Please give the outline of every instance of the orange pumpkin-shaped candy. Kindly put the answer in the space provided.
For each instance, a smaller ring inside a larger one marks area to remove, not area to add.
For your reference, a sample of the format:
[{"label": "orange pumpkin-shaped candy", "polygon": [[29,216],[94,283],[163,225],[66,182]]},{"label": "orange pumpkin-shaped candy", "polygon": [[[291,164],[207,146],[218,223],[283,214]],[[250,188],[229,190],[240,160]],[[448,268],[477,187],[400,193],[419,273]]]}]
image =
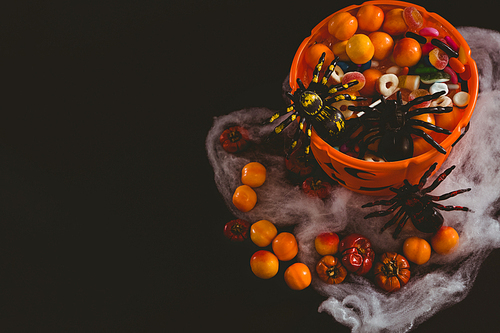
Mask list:
[{"label": "orange pumpkin-shaped candy", "polygon": [[331,255],[327,255],[322,258],[316,265],[316,271],[320,279],[326,283],[331,284],[339,284],[344,280],[347,275],[347,270],[342,266],[341,261],[337,258]]},{"label": "orange pumpkin-shaped candy", "polygon": [[358,21],[354,16],[347,12],[339,12],[333,16],[330,20],[328,24],[328,30],[331,35],[340,40],[347,40],[353,36],[356,31],[358,27]]},{"label": "orange pumpkin-shaped candy", "polygon": [[386,291],[391,292],[399,290],[402,287],[410,280],[410,265],[406,258],[394,252],[385,252],[374,265],[374,269],[375,283],[380,287]]}]

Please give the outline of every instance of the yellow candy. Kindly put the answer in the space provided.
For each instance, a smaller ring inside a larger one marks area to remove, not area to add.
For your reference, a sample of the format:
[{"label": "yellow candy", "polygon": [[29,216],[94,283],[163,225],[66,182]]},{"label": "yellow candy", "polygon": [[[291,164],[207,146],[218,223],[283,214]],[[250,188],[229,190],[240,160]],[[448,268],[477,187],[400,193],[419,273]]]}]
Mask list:
[{"label": "yellow candy", "polygon": [[353,63],[358,64],[364,64],[371,60],[374,54],[374,47],[370,39],[367,35],[363,34],[356,34],[350,38],[346,46],[346,52]]},{"label": "yellow candy", "polygon": [[345,40],[334,44],[332,47],[332,50],[335,55],[339,56],[340,60],[343,61],[348,61],[350,60],[346,53],[346,46],[348,42],[349,41]]},{"label": "yellow candy", "polygon": [[465,50],[461,45],[459,48],[459,56],[458,58],[463,65],[467,64],[467,56]]}]

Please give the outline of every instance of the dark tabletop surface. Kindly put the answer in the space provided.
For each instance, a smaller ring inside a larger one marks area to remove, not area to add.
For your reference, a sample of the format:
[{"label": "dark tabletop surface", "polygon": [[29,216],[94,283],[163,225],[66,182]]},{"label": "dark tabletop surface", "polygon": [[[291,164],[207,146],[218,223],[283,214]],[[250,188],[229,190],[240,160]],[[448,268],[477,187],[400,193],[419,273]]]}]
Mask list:
[{"label": "dark tabletop surface", "polygon": [[[214,117],[247,107],[264,106],[275,110],[283,106],[280,89],[298,45],[323,18],[348,5],[349,1],[139,1],[42,2],[30,1],[14,2],[0,13],[2,101],[0,132],[0,331],[7,332],[163,332],[179,326],[183,332],[212,328],[222,332],[350,332],[326,314],[316,311],[323,298],[311,288],[294,293],[279,279],[261,281],[250,272],[248,261],[255,248],[249,244],[231,245],[222,235],[222,226],[233,217],[216,188],[203,143]],[[494,332],[500,324],[499,288],[500,252],[496,249],[484,262],[472,290],[465,300],[435,315],[419,327],[416,332]],[[478,1],[464,5],[422,0],[420,5],[447,18],[455,26],[467,25],[500,30],[497,11]]]}]

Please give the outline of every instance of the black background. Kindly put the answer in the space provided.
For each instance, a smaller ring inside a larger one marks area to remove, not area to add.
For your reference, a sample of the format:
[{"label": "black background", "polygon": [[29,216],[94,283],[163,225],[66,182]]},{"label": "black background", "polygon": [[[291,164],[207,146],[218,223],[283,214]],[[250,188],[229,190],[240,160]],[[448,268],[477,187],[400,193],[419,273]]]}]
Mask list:
[{"label": "black background", "polygon": [[[300,292],[290,291],[281,278],[284,268],[268,282],[252,275],[248,262],[256,247],[251,244],[232,244],[222,236],[222,226],[233,218],[213,182],[213,174],[203,144],[214,117],[250,106],[282,107],[281,86],[298,46],[316,24],[330,14],[352,3],[347,1],[140,1],[27,1],[15,2],[0,11],[1,58],[0,181],[0,330],[6,332],[48,331],[53,332],[157,332],[173,330],[215,329],[221,332],[238,331],[242,332],[349,331],[326,314],[316,312],[323,298],[310,288]],[[435,315],[415,331],[424,332],[496,331],[498,326],[500,256],[497,249],[484,262],[471,293],[460,303]],[[483,2],[455,3],[422,0],[421,5],[443,16],[456,26],[467,25],[499,30],[498,11]]]}]

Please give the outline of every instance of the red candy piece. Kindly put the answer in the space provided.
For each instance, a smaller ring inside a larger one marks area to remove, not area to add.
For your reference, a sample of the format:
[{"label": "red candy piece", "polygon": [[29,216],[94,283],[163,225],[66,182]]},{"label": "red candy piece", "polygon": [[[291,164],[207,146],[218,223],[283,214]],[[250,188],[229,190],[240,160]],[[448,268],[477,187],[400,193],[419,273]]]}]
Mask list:
[{"label": "red candy piece", "polygon": [[429,54],[429,52],[435,48],[437,48],[431,43],[429,42],[427,43],[423,45],[422,44],[421,50],[422,48],[422,53],[425,55]]},{"label": "red candy piece", "polygon": [[455,41],[449,36],[445,36],[444,38],[446,42],[453,50],[457,52],[459,51],[459,47]]},{"label": "red candy piece", "polygon": [[464,65],[465,69],[463,73],[460,73],[460,77],[464,80],[469,80],[471,77],[471,73],[470,66],[468,65]]},{"label": "red candy piece", "polygon": [[459,74],[464,72],[465,71],[465,67],[459,59],[454,57],[449,59],[449,65],[455,72],[459,73]]},{"label": "red candy piece", "polygon": [[419,33],[422,36],[426,36],[435,37],[439,36],[439,31],[436,29],[431,27],[427,27],[420,30]]},{"label": "red candy piece", "polygon": [[[458,83],[458,78],[456,72],[451,68],[447,66],[444,70],[444,72],[448,73],[450,76],[450,81],[448,81],[452,84],[454,84]],[[450,60],[450,64],[451,64],[451,58]],[[457,58],[452,58],[452,59],[456,59]]]}]

